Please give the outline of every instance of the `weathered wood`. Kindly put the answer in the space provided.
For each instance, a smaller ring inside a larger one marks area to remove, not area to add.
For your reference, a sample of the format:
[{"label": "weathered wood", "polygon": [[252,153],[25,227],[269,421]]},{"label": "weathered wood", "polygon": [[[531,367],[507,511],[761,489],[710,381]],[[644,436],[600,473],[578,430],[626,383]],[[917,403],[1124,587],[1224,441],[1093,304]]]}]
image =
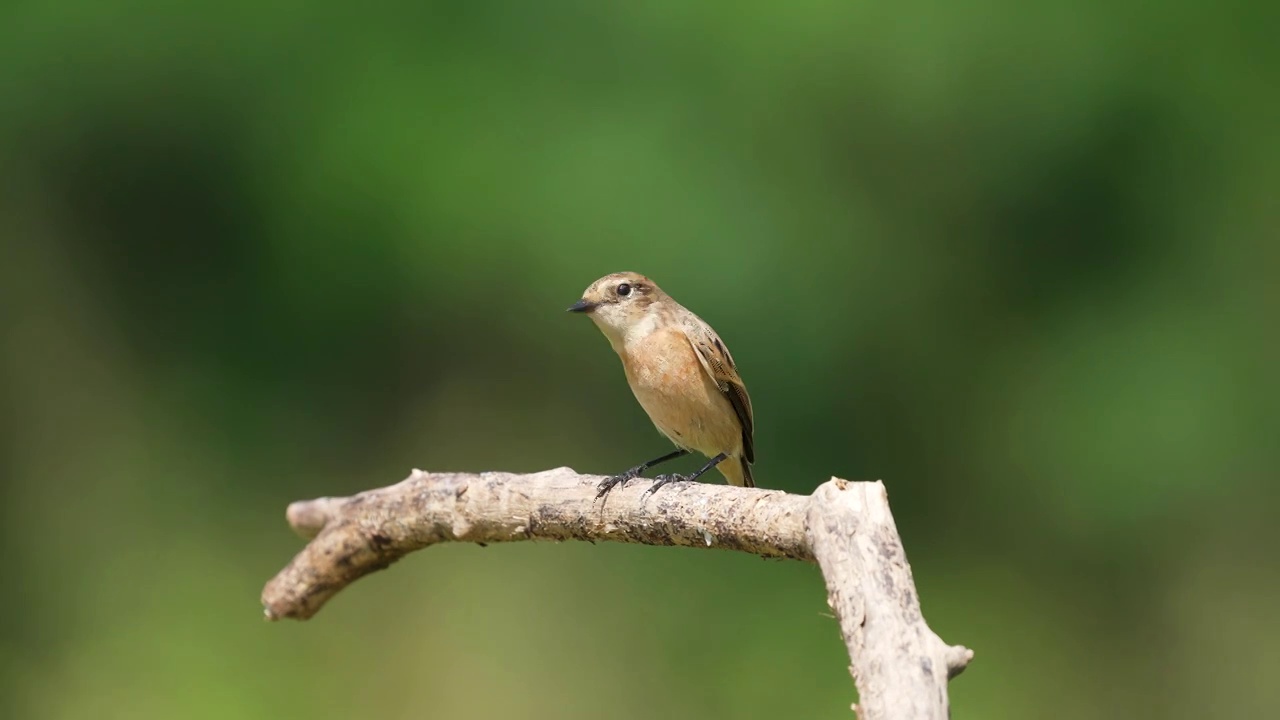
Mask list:
[{"label": "weathered wood", "polygon": [[289,524],[310,543],[264,588],[262,599],[267,619],[309,619],[335,594],[364,575],[383,569],[410,552],[442,542],[498,543],[526,540],[581,540],[726,549],[819,563],[850,655],[863,720],[948,718],[947,680],[964,669],[974,654],[965,647],[947,645],[926,625],[883,484],[832,479],[808,497],[772,490],[703,483],[675,483],[642,500],[648,481],[638,479],[600,499],[595,498],[601,476],[580,475],[566,467],[532,474],[413,472],[404,482],[345,498],[324,498],[293,503],[286,512]]}]

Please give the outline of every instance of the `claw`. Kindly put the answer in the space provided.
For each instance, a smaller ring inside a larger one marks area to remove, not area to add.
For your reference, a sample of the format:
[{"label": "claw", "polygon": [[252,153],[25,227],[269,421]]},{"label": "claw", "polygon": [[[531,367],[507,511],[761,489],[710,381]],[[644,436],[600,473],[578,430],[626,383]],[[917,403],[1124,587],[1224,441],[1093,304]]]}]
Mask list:
[{"label": "claw", "polygon": [[617,475],[609,477],[602,481],[597,485],[598,492],[596,498],[598,499],[603,497],[611,491],[615,486],[625,486],[626,482],[637,477],[640,473],[634,469]]},{"label": "claw", "polygon": [[616,486],[623,485],[629,480],[640,477],[642,473],[653,466],[689,454],[688,450],[678,449],[661,457],[645,462],[622,473],[605,479],[597,485],[598,490],[597,499],[601,498]]},{"label": "claw", "polygon": [[671,474],[665,474],[659,475],[654,478],[654,483],[641,494],[641,503],[658,489],[663,486],[672,483],[688,482],[692,480],[693,476],[675,473]]}]

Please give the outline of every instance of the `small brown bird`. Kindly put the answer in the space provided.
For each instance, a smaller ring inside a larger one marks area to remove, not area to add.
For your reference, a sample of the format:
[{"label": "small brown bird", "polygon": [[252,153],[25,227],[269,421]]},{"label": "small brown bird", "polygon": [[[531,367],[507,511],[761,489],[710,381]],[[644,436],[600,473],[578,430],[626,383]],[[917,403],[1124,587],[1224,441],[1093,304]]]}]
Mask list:
[{"label": "small brown bird", "polygon": [[607,275],[594,282],[568,311],[588,314],[620,357],[630,388],[659,431],[678,447],[676,451],[641,464],[600,483],[598,497],[660,463],[697,451],[712,460],[690,475],[668,474],[657,476],[645,495],[670,482],[693,481],[715,466],[732,485],[755,487],[750,464],[754,462],[752,409],[750,399],[727,347],[708,324],[670,297],[645,276],[630,271]]}]

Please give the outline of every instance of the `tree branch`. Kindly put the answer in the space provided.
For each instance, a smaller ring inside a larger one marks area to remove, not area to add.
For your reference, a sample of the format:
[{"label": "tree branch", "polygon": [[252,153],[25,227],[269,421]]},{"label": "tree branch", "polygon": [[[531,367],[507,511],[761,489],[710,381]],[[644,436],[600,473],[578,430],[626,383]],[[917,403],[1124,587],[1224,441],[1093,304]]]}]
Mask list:
[{"label": "tree branch", "polygon": [[974,654],[964,646],[948,646],[925,624],[910,571],[882,483],[853,483],[833,478],[807,497],[778,491],[693,482],[665,488],[641,502],[645,481],[635,481],[598,501],[595,497],[600,476],[580,475],[565,467],[527,475],[504,473],[428,473],[416,470],[404,482],[345,498],[326,498],[292,503],[287,510],[288,523],[311,542],[264,588],[262,599],[267,619],[309,619],[336,593],[366,574],[383,569],[410,552],[442,542],[496,543],[523,540],[578,540],[721,548],[819,563],[827,585],[829,603],[839,620],[859,692],[861,720],[948,717],[947,680],[962,671]]}]

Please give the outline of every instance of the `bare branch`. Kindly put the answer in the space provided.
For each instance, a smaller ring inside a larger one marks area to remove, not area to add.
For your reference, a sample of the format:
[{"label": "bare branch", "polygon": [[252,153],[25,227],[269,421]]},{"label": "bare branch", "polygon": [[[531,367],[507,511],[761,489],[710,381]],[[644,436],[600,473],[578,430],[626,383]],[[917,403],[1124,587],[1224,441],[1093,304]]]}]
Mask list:
[{"label": "bare branch", "polygon": [[947,679],[959,673],[973,657],[970,649],[947,645],[929,629],[922,616],[910,570],[881,483],[851,483],[834,478],[809,496],[707,483],[688,483],[665,488],[641,502],[645,481],[635,481],[600,500],[595,497],[600,476],[580,475],[566,467],[533,474],[487,473],[428,473],[416,470],[404,482],[345,498],[324,498],[294,503],[287,510],[288,523],[310,543],[264,588],[262,599],[267,619],[309,619],[335,594],[362,576],[384,568],[410,552],[441,542],[497,543],[524,540],[580,540],[730,549],[770,557],[817,561],[826,579],[830,605],[839,619],[861,700],[861,719],[948,717]]},{"label": "bare branch", "polygon": [[851,671],[859,689],[861,720],[884,718],[926,718],[940,720],[948,719],[947,680],[962,671],[974,655],[971,649],[947,646],[927,625],[921,613],[911,572],[888,503],[886,490],[881,482],[851,483],[835,478],[816,489],[809,508],[807,532],[826,582],[829,604],[837,616],[852,662]]}]

